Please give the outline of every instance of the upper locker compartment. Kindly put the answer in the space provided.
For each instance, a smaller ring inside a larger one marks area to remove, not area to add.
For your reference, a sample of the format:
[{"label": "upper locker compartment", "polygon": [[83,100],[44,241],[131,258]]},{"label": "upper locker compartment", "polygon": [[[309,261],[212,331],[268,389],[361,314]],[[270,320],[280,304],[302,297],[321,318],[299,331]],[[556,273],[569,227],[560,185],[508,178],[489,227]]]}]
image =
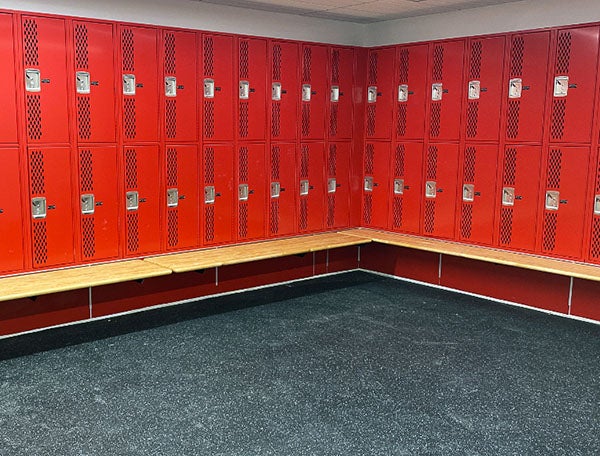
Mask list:
[{"label": "upper locker compartment", "polygon": [[259,141],[266,139],[266,87],[267,65],[267,43],[265,39],[251,38],[239,38],[238,43],[238,73],[239,77],[238,112],[238,140]]},{"label": "upper locker compartment", "polygon": [[225,35],[212,35],[204,34],[202,38],[202,67],[201,72],[203,79],[203,125],[202,132],[205,142],[216,141],[233,141],[234,136],[233,117],[234,108],[233,57],[233,37]]},{"label": "upper locker compartment", "polygon": [[164,138],[168,141],[196,141],[198,136],[197,113],[196,106],[197,98],[196,57],[196,34],[192,32],[178,31],[163,31],[162,35],[163,59],[163,72]]},{"label": "upper locker compartment", "polygon": [[366,109],[366,136],[370,139],[389,139],[391,135],[392,105],[393,95],[393,86],[394,80],[393,75],[395,52],[395,48],[369,49],[368,62],[368,68],[367,87],[366,94],[367,98]]},{"label": "upper locker compartment", "polygon": [[67,96],[67,75],[65,21],[61,19],[27,16],[22,16],[23,58],[25,90],[25,103],[26,135],[29,143],[67,143],[69,139],[69,122]]},{"label": "upper locker compartment", "polygon": [[273,141],[280,141],[293,140],[297,138],[298,106],[299,98],[296,93],[299,82],[298,58],[299,46],[295,43],[272,41],[270,45],[271,69],[271,120],[270,124],[271,130],[270,136]]},{"label": "upper locker compartment", "polygon": [[396,78],[396,88],[397,86],[395,121],[396,136],[399,140],[412,139],[420,139],[424,138],[425,111],[427,92],[426,78],[422,77],[427,73],[428,44],[420,45],[408,46],[398,48]]},{"label": "upper locker compartment", "polygon": [[535,32],[515,35],[510,38],[510,50],[508,54],[508,79],[506,83],[508,91],[508,104],[506,110],[506,137],[507,141],[532,142],[541,142],[542,138],[547,73],[550,32]]},{"label": "upper locker compartment", "polygon": [[123,102],[123,138],[125,142],[135,142],[158,141],[158,116],[150,114],[158,112],[158,72],[157,49],[157,33],[156,29],[128,26],[120,26],[121,70]]},{"label": "upper locker compartment", "polygon": [[429,98],[430,102],[429,136],[431,140],[455,141],[459,140],[462,99],[464,94],[462,82],[463,70],[464,40],[435,43],[431,45],[430,56],[430,64],[431,82]]},{"label": "upper locker compartment", "polygon": [[73,27],[75,80],[77,137],[80,143],[93,142],[115,143],[116,139],[115,104],[115,78],[113,48],[113,24],[73,21]]},{"label": "upper locker compartment", "polygon": [[301,125],[301,133],[302,139],[317,140],[323,140],[325,137],[325,118],[327,107],[327,100],[329,96],[327,84],[327,47],[324,46],[304,44],[302,48],[302,85],[300,89],[301,93],[302,114]]},{"label": "upper locker compartment", "polygon": [[16,143],[18,139],[17,134],[17,120],[15,80],[15,65],[14,46],[12,16],[9,14],[0,14],[0,60],[2,64],[0,68],[0,83],[4,89],[0,95],[0,104],[3,108],[0,111],[0,143]]},{"label": "upper locker compartment", "polygon": [[353,130],[353,102],[352,97],[354,66],[354,50],[347,48],[332,47],[329,52],[330,61],[329,70],[330,87],[329,104],[329,114],[328,131],[329,139],[351,139]]}]

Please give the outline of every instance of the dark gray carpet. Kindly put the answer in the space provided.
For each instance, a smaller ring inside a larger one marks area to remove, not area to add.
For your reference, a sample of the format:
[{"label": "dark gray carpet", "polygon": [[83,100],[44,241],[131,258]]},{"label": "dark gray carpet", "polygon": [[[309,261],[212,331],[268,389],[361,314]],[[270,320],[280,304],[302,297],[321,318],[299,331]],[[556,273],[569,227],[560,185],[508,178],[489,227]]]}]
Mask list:
[{"label": "dark gray carpet", "polygon": [[[0,363],[0,455],[229,455],[600,455],[600,327],[361,273],[353,273],[245,294],[0,342],[5,360]],[[15,356],[36,349],[45,351],[25,356]]]}]

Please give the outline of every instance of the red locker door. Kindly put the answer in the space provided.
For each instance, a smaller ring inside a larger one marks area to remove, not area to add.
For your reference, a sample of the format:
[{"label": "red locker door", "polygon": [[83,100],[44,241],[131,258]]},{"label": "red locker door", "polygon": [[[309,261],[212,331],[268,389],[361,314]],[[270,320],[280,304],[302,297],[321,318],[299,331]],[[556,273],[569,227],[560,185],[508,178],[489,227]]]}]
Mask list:
[{"label": "red locker door", "polygon": [[26,113],[26,135],[29,143],[67,143],[69,139],[69,124],[67,94],[67,74],[65,26],[64,20],[27,16],[23,16],[22,20]]},{"label": "red locker door", "polygon": [[574,259],[582,259],[584,220],[586,201],[587,180],[590,152],[590,148],[560,147],[551,147],[548,153],[545,178],[544,213],[541,234],[541,253]]},{"label": "red locker door", "polygon": [[323,140],[325,137],[325,118],[329,95],[327,80],[327,47],[323,46],[306,44],[302,46],[302,74],[301,101],[302,110],[301,129],[301,135],[302,139],[308,139]]},{"label": "red locker door", "polygon": [[394,90],[393,86],[394,82],[393,72],[394,72],[395,48],[369,49],[368,62],[368,71],[366,97],[366,134],[367,138],[376,139],[389,139],[391,134],[391,130]]},{"label": "red locker door", "polygon": [[237,170],[237,240],[249,240],[265,238],[266,194],[265,149],[264,144],[249,144],[238,147],[238,151],[236,164]]},{"label": "red locker door", "polygon": [[157,41],[157,30],[148,28],[121,26],[120,31],[123,106],[123,137],[126,142],[158,141],[158,114],[159,103]]},{"label": "red locker door", "polygon": [[424,138],[426,100],[428,93],[425,75],[427,71],[429,48],[427,44],[399,47],[397,56],[398,66],[396,73],[396,107],[395,120],[396,136],[398,140],[411,139],[420,139]]},{"label": "red locker door", "polygon": [[199,202],[198,175],[199,170],[197,149],[195,145],[178,146],[172,145],[166,145],[166,174],[165,178],[166,186],[166,224],[165,229],[167,250],[188,249],[197,247],[199,243],[198,233],[199,229],[199,213],[198,206]]},{"label": "red locker door", "polygon": [[465,92],[467,100],[465,126],[467,140],[499,141],[500,118],[499,114],[502,104],[503,81],[502,74],[504,66],[503,58],[505,54],[505,40],[503,36],[487,38],[472,38],[469,42],[468,57],[468,81]]},{"label": "red locker door", "polygon": [[69,148],[31,148],[28,150],[29,166],[30,204],[33,263],[34,269],[67,264],[74,262],[74,235],[72,219],[73,214],[72,210],[70,170],[71,165]]},{"label": "red locker door", "polygon": [[393,184],[390,188],[393,195],[391,214],[391,220],[392,230],[406,233],[419,234],[420,229],[422,194],[422,177],[423,143],[401,143],[396,145],[392,158]]},{"label": "red locker door", "polygon": [[9,14],[0,14],[0,61],[2,61],[2,65],[0,69],[0,86],[4,88],[0,96],[0,104],[3,108],[0,111],[0,143],[16,143],[18,139],[17,134],[17,120],[15,76],[15,64],[13,30],[12,16]]},{"label": "red locker door", "polygon": [[463,85],[463,60],[465,44],[463,40],[438,43],[431,45],[430,65],[431,71],[431,83],[429,133],[430,138],[438,140],[453,141],[459,140],[461,115],[461,107],[464,94]]},{"label": "red locker door", "polygon": [[73,26],[75,73],[77,137],[80,143],[91,142],[116,142],[115,104],[115,75],[113,51],[113,24],[74,21]]},{"label": "red locker door", "polygon": [[599,26],[558,30],[555,45],[554,75],[551,98],[550,131],[550,142],[590,142],[592,126],[594,102],[593,98],[596,88],[596,73],[598,53]]},{"label": "red locker door", "polygon": [[203,140],[232,141],[234,137],[234,128],[233,124],[234,108],[233,49],[233,37],[224,35],[206,35],[202,36],[203,56],[203,66],[202,70],[203,78]]},{"label": "red locker door", "polygon": [[467,144],[464,148],[462,156],[462,176],[461,211],[459,225],[458,239],[466,242],[487,245],[493,244],[494,219],[496,198],[496,183],[498,152],[498,145],[487,145]]},{"label": "red locker door", "polygon": [[596,263],[600,263],[600,160],[596,164],[596,168],[594,193],[591,197],[591,201],[587,202],[593,209],[590,230],[591,230],[589,244],[586,249],[586,258],[589,262]]},{"label": "red locker door", "polygon": [[448,144],[434,144],[427,148],[424,165],[425,169],[425,199],[423,232],[427,235],[450,239],[454,238],[455,224],[456,200],[458,165],[458,145]]},{"label": "red locker door", "polygon": [[323,230],[324,224],[325,197],[324,143],[309,143],[307,144],[301,144],[300,158],[299,187],[299,201],[300,205],[299,216],[299,232]]},{"label": "red locker door", "polygon": [[270,186],[269,231],[271,237],[295,234],[297,226],[296,217],[296,192],[294,191],[296,187],[296,144],[272,144],[270,156]]},{"label": "red locker door", "polygon": [[354,49],[334,47],[329,50],[330,60],[329,70],[330,78],[329,111],[329,126],[328,131],[330,139],[351,139],[353,131],[353,102],[352,98],[354,65]]},{"label": "red locker door", "polygon": [[125,249],[126,255],[135,256],[156,252],[160,250],[161,232],[160,214],[159,155],[158,146],[148,145],[146,146],[128,146],[124,147],[125,157],[125,202],[126,218],[125,222],[126,242]]},{"label": "red locker door", "polygon": [[281,42],[271,42],[271,140],[294,140],[297,136],[298,105],[297,88],[299,84],[299,62],[298,57],[299,47],[297,43]]},{"label": "red locker door", "polygon": [[390,144],[386,142],[370,142],[366,144],[364,160],[363,201],[363,223],[368,227],[388,229],[388,202],[390,193],[389,188],[390,148]]},{"label": "red locker door", "polygon": [[115,146],[106,146],[102,147],[82,147],[78,150],[80,234],[81,257],[82,261],[92,261],[116,258],[119,254],[119,232],[118,217],[119,213],[118,196],[118,181],[117,150]]},{"label": "red locker door", "polygon": [[511,141],[521,141],[540,142],[542,138],[548,59],[550,32],[534,32],[511,36],[510,51],[507,64],[508,68],[509,80],[506,84],[508,91],[508,104],[506,112],[506,138]]},{"label": "red locker door", "polygon": [[266,136],[266,104],[267,48],[267,41],[263,39],[251,38],[240,38],[238,44],[239,101],[238,106],[238,139],[245,140],[264,140]]},{"label": "red locker door", "polygon": [[510,145],[505,148],[502,164],[503,175],[502,184],[499,188],[500,194],[500,212],[498,245],[502,247],[519,250],[533,251],[535,247],[537,220],[537,214],[539,203],[539,184],[541,153],[540,147],[534,146],[514,146]]},{"label": "red locker door", "polygon": [[9,272],[22,270],[25,266],[23,245],[24,241],[21,198],[19,154],[19,149],[1,149],[0,154],[1,165],[0,170],[0,272]]},{"label": "red locker door", "polygon": [[352,147],[351,142],[330,142],[327,151],[327,206],[326,227],[330,229],[339,228],[345,228],[349,226],[349,218],[350,186],[349,178],[350,168],[350,158]]},{"label": "red locker door", "polygon": [[234,202],[233,179],[234,162],[232,145],[205,145],[203,157],[204,181],[204,244],[209,245],[227,243],[233,241],[233,206]]},{"label": "red locker door", "polygon": [[165,31],[162,33],[164,70],[163,78],[164,110],[164,136],[167,141],[195,141],[197,137],[197,114],[196,105],[197,101],[196,54],[196,34],[192,32],[178,31]]}]

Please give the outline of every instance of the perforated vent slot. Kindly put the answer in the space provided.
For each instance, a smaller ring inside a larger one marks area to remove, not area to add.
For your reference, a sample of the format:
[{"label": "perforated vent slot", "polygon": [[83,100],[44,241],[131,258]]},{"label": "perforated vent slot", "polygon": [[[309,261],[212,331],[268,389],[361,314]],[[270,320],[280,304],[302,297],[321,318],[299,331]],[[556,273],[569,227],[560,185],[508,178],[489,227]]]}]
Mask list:
[{"label": "perforated vent slot", "polygon": [[139,249],[139,216],[137,212],[127,212],[127,249],[129,253],[136,253]]},{"label": "perforated vent slot", "polygon": [[75,25],[75,55],[77,68],[82,69],[87,69],[89,65],[88,38],[88,29],[86,25],[80,24]]},{"label": "perforated vent slot", "polygon": [[552,149],[550,153],[548,165],[547,186],[548,189],[559,189],[560,187],[561,176],[562,160],[562,151],[559,149]]},{"label": "perforated vent slot", "polygon": [[239,180],[244,183],[248,181],[249,177],[248,176],[249,169],[248,164],[248,147],[241,147],[239,150]]},{"label": "perforated vent slot", "polygon": [[42,151],[38,150],[33,150],[30,154],[30,162],[31,184],[31,191],[32,195],[40,195],[45,193],[45,176],[44,155]]},{"label": "perforated vent slot", "polygon": [[335,177],[337,174],[337,145],[335,144],[330,144],[329,148],[328,161],[328,173],[329,177]]},{"label": "perforated vent slot", "polygon": [[479,108],[479,101],[469,101],[467,109],[467,125],[466,134],[468,138],[476,138],[478,130]]},{"label": "perforated vent slot", "polygon": [[248,63],[249,55],[249,43],[245,40],[241,40],[239,46],[239,75],[240,79],[249,79],[249,61]]},{"label": "perforated vent slot", "polygon": [[214,102],[206,100],[204,102],[204,135],[207,138],[213,138],[215,132],[214,125],[215,127],[214,120]]},{"label": "perforated vent slot", "polygon": [[369,55],[368,71],[369,85],[376,85],[378,80],[378,52],[371,52]]},{"label": "perforated vent slot", "polygon": [[367,107],[367,136],[371,137],[375,135],[376,121],[376,105],[374,104],[369,104]]},{"label": "perforated vent slot", "polygon": [[364,195],[363,216],[364,223],[369,226],[372,222],[372,193],[368,193]]},{"label": "perforated vent slot", "polygon": [[137,135],[136,106],[136,102],[135,98],[126,98],[124,101],[124,134],[127,139],[135,139]]},{"label": "perforated vent slot", "polygon": [[138,186],[138,178],[137,155],[137,151],[134,149],[126,149],[126,184],[127,189],[136,189]]},{"label": "perforated vent slot", "polygon": [[466,147],[464,154],[464,181],[468,183],[474,183],[475,179],[476,150],[475,147]]},{"label": "perforated vent slot", "polygon": [[82,247],[83,257],[87,259],[93,258],[96,254],[95,231],[95,221],[94,217],[87,216],[82,219]]},{"label": "perforated vent slot", "polygon": [[165,72],[170,75],[176,75],[176,41],[174,33],[166,33],[164,42],[165,48]]},{"label": "perforated vent slot", "polygon": [[280,146],[272,146],[271,151],[271,181],[280,181]]},{"label": "perforated vent slot", "polygon": [[511,50],[510,71],[510,77],[514,78],[522,76],[523,70],[523,61],[525,49],[525,43],[523,37],[518,36],[513,38]]},{"label": "perforated vent slot", "polygon": [[310,123],[311,111],[310,104],[308,103],[303,103],[302,106],[302,135],[305,136],[309,136],[310,134]]},{"label": "perforated vent slot", "polygon": [[242,139],[248,137],[249,131],[249,107],[248,102],[243,101],[239,103],[239,135]]},{"label": "perforated vent slot", "polygon": [[204,153],[205,157],[205,161],[204,176],[205,184],[215,184],[214,173],[214,169],[215,151],[213,147],[206,147]]},{"label": "perforated vent slot", "polygon": [[304,231],[307,229],[308,225],[308,198],[301,198],[300,201],[299,223],[299,227],[300,231]]},{"label": "perforated vent slot", "polygon": [[129,28],[123,28],[121,35],[121,46],[123,65],[123,71],[128,72],[135,73],[135,46],[134,35],[133,31]]},{"label": "perforated vent slot", "polygon": [[470,63],[469,74],[470,79],[479,79],[481,76],[482,42],[480,41],[476,41],[472,43],[471,50]]},{"label": "perforated vent slot", "polygon": [[403,197],[395,197],[393,201],[393,228],[401,228],[403,225]]},{"label": "perforated vent slot", "polygon": [[472,232],[472,223],[473,211],[472,213],[473,206],[470,204],[463,204],[462,208],[461,221],[461,237],[464,239],[470,239]]},{"label": "perforated vent slot", "polygon": [[177,134],[177,100],[173,99],[167,99],[166,102],[165,114],[166,130],[166,136],[168,139],[172,139],[176,138]]},{"label": "perforated vent slot", "polygon": [[438,150],[437,146],[429,146],[427,155],[426,174],[427,179],[433,181],[437,180],[437,170]]},{"label": "perforated vent slot", "polygon": [[544,216],[543,239],[543,251],[553,251],[556,246],[556,240],[557,220],[558,214],[555,212],[546,212]]},{"label": "perforated vent slot", "polygon": [[309,47],[303,47],[303,65],[302,70],[303,82],[310,83],[312,79],[312,49]]},{"label": "perforated vent slot", "polygon": [[172,248],[178,246],[179,242],[179,215],[177,209],[169,209],[167,217],[167,233],[167,240],[168,246]]},{"label": "perforated vent slot", "polygon": [[514,148],[507,148],[505,152],[504,163],[504,171],[503,182],[505,186],[514,186],[516,177],[517,155],[517,150]]},{"label": "perforated vent slot", "polygon": [[593,222],[592,235],[590,251],[590,255],[592,259],[596,260],[600,260],[600,217],[594,217]]},{"label": "perforated vent slot", "polygon": [[510,245],[512,241],[513,214],[512,208],[503,207],[501,211],[500,232],[500,245]]},{"label": "perforated vent slot", "polygon": [[551,133],[552,139],[562,139],[564,135],[565,121],[567,98],[554,98],[552,103],[551,126]]},{"label": "perforated vent slot", "polygon": [[177,149],[173,147],[167,147],[167,186],[172,187],[178,187],[178,156]]},{"label": "perforated vent slot", "polygon": [[46,265],[48,258],[47,231],[46,221],[36,221],[33,226],[33,243],[34,265],[37,266]]},{"label": "perforated vent slot", "polygon": [[434,103],[431,105],[430,122],[430,136],[434,138],[440,136],[441,122],[441,103]]},{"label": "perforated vent slot", "polygon": [[244,202],[239,202],[238,225],[238,236],[241,238],[246,238],[248,235],[248,203]]},{"label": "perforated vent slot", "polygon": [[275,198],[271,200],[270,209],[270,234],[279,234],[279,199]]},{"label": "perforated vent slot", "polygon": [[556,73],[562,75],[566,75],[569,73],[570,67],[571,50],[572,38],[571,32],[563,31],[559,32],[558,39],[558,44],[556,64]]},{"label": "perforated vent slot", "polygon": [[331,106],[330,112],[329,133],[331,137],[333,137],[337,136],[338,130],[338,105],[332,103]]},{"label": "perforated vent slot", "polygon": [[335,49],[332,51],[331,58],[331,81],[334,85],[335,84],[339,83],[340,65],[340,54],[339,50]]},{"label": "perforated vent slot", "polygon": [[214,43],[212,37],[204,37],[203,44],[203,55],[204,75],[209,77],[214,76]]},{"label": "perforated vent slot", "polygon": [[91,152],[88,148],[80,151],[80,189],[82,193],[93,192],[94,188],[93,163],[93,157]]},{"label": "perforated vent slot", "polygon": [[433,63],[433,81],[443,81],[444,57],[444,47],[440,45],[436,45],[434,48]]},{"label": "perforated vent slot", "polygon": [[519,134],[520,112],[520,100],[510,100],[508,104],[507,115],[507,125],[506,129],[508,138],[513,139],[517,138]]},{"label": "perforated vent slot", "polygon": [[27,104],[27,130],[28,138],[34,140],[38,140],[42,138],[42,115],[41,102],[40,95],[30,95],[28,94],[26,98]]},{"label": "perforated vent slot", "polygon": [[425,203],[424,229],[424,233],[433,233],[435,229],[435,200],[426,200]]},{"label": "perforated vent slot", "polygon": [[276,102],[272,102],[271,123],[271,131],[272,137],[277,138],[281,135],[281,113],[280,104]]},{"label": "perforated vent slot", "polygon": [[309,149],[307,145],[302,145],[301,154],[300,179],[308,179],[309,177]]},{"label": "perforated vent slot", "polygon": [[213,242],[215,234],[214,228],[215,218],[215,209],[214,205],[205,205],[205,242]]},{"label": "perforated vent slot", "polygon": [[275,81],[281,81],[281,73],[282,51],[281,46],[276,43],[273,47],[273,56],[272,79]]},{"label": "perforated vent slot", "polygon": [[396,146],[395,154],[394,169],[395,177],[403,177],[405,172],[405,145],[400,144]]},{"label": "perforated vent slot", "polygon": [[397,119],[397,135],[403,138],[406,134],[407,120],[407,106],[404,102],[403,104],[399,104],[398,108]]},{"label": "perforated vent slot", "polygon": [[26,66],[39,66],[39,47],[37,23],[34,19],[26,19],[23,24],[25,63]]},{"label": "perforated vent slot", "polygon": [[77,99],[77,119],[78,133],[79,139],[86,140],[90,139],[91,135],[91,121],[90,102],[90,98],[87,96],[79,96]]},{"label": "perforated vent slot", "polygon": [[365,174],[368,175],[372,175],[374,170],[374,145],[372,144],[368,144],[366,145],[365,154]]},{"label": "perforated vent slot", "polygon": [[405,48],[400,51],[399,74],[399,83],[408,83],[409,81],[410,55],[409,49]]},{"label": "perforated vent slot", "polygon": [[327,226],[329,227],[333,227],[335,223],[335,215],[336,199],[335,194],[330,194],[328,195],[327,206]]}]

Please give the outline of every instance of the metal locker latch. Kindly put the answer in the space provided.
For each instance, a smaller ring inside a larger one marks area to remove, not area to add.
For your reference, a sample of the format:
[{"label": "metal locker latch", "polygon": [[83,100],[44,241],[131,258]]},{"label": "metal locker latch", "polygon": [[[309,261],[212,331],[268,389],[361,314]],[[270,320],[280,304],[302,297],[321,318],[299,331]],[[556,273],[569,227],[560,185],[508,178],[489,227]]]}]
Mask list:
[{"label": "metal locker latch", "polygon": [[25,85],[26,91],[31,92],[41,92],[41,78],[39,69],[25,69]]},{"label": "metal locker latch", "polygon": [[481,91],[480,81],[474,80],[469,82],[468,89],[468,99],[471,100],[476,100],[480,99],[480,95]]},{"label": "metal locker latch", "polygon": [[206,204],[213,204],[215,201],[215,194],[216,196],[215,187],[213,186],[206,186],[204,190],[204,199]]},{"label": "metal locker latch", "polygon": [[89,94],[91,85],[90,74],[89,72],[79,71],[76,74],[76,90],[78,94]]},{"label": "metal locker latch", "polygon": [[558,210],[559,206],[560,199],[558,191],[546,191],[545,206],[546,210]]},{"label": "metal locker latch", "polygon": [[511,79],[509,82],[509,98],[514,99],[516,99],[521,98],[523,86],[522,83],[522,79],[518,78],[514,78],[516,79]]},{"label": "metal locker latch", "polygon": [[404,190],[404,180],[402,179],[395,179],[394,182],[394,194],[398,195],[402,195]]},{"label": "metal locker latch", "polygon": [[136,91],[136,82],[135,75],[131,74],[124,74],[123,77],[123,94],[126,95],[135,95]]},{"label": "metal locker latch", "polygon": [[309,84],[303,84],[302,87],[302,101],[307,102],[309,102],[311,99],[311,93],[312,95],[311,89],[311,85]]},{"label": "metal locker latch", "polygon": [[504,187],[502,191],[502,205],[505,206],[512,206],[514,205],[515,197],[515,189],[511,187]]},{"label": "metal locker latch", "polygon": [[474,185],[472,184],[464,184],[463,187],[463,201],[467,202],[471,202],[474,201],[475,192],[474,191]]},{"label": "metal locker latch", "polygon": [[280,187],[280,183],[278,182],[273,182],[271,183],[270,192],[271,198],[279,198],[281,189]]},{"label": "metal locker latch", "polygon": [[301,180],[300,183],[300,194],[301,196],[308,195],[309,191],[309,181],[307,180]]},{"label": "metal locker latch", "polygon": [[238,197],[240,201],[246,201],[248,200],[249,192],[248,184],[240,184],[238,187]]},{"label": "metal locker latch", "polygon": [[275,101],[281,101],[282,91],[281,83],[274,82],[273,84],[272,82],[272,100]]},{"label": "metal locker latch", "polygon": [[443,92],[443,84],[441,83],[433,83],[432,86],[432,101],[440,101],[442,100]]},{"label": "metal locker latch", "polygon": [[339,102],[340,92],[339,86],[332,86],[330,92],[330,101],[333,102]]},{"label": "metal locker latch", "polygon": [[95,198],[93,194],[82,194],[81,197],[81,213],[84,214],[93,214],[95,210]]},{"label": "metal locker latch", "polygon": [[126,192],[126,209],[129,211],[137,210],[139,207],[139,193],[136,191],[128,191],[130,192]]},{"label": "metal locker latch", "polygon": [[600,215],[600,195],[595,195],[594,204],[594,214],[596,215]]},{"label": "metal locker latch", "polygon": [[327,185],[327,189],[328,193],[334,193],[336,192],[337,184],[336,178],[329,178],[328,181]]},{"label": "metal locker latch", "polygon": [[369,86],[367,90],[367,99],[368,103],[375,103],[377,100],[377,86]]},{"label": "metal locker latch", "polygon": [[404,103],[408,101],[409,93],[408,85],[406,84],[402,84],[398,86],[398,102],[400,102]]},{"label": "metal locker latch", "polygon": [[364,181],[364,190],[367,191],[371,192],[373,191],[374,183],[373,177],[369,176],[365,176]]},{"label": "metal locker latch", "polygon": [[428,181],[426,182],[425,191],[425,196],[428,198],[435,198],[437,193],[437,185],[435,181]]},{"label": "metal locker latch", "polygon": [[171,189],[167,189],[167,207],[176,207],[178,206],[179,196],[178,189],[176,188],[169,188]]},{"label": "metal locker latch", "polygon": [[37,219],[45,218],[47,214],[47,210],[46,199],[45,197],[36,197],[31,199],[32,205],[32,218]]},{"label": "metal locker latch", "polygon": [[207,98],[214,98],[215,92],[215,83],[213,79],[206,78],[208,79],[204,79],[204,97]]},{"label": "metal locker latch", "polygon": [[568,92],[569,86],[569,76],[557,76],[554,80],[554,97],[566,97]]},{"label": "metal locker latch", "polygon": [[177,88],[176,77],[168,76],[169,77],[165,77],[165,96],[168,97],[176,97],[177,93]]},{"label": "metal locker latch", "polygon": [[249,95],[250,91],[249,82],[247,81],[240,81],[239,84],[239,98],[244,100],[249,99]]}]

